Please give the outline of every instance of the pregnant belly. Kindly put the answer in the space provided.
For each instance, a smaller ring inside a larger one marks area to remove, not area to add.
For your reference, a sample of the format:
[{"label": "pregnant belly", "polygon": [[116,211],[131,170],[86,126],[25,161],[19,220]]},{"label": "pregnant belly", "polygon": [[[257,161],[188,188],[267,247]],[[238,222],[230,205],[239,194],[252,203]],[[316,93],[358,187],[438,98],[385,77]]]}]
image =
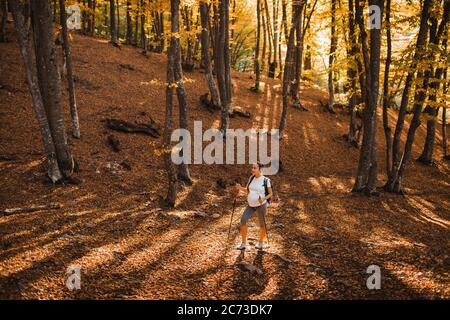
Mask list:
[{"label": "pregnant belly", "polygon": [[258,204],[259,198],[260,196],[256,193],[249,193],[248,197],[248,201],[249,203],[253,203]]}]

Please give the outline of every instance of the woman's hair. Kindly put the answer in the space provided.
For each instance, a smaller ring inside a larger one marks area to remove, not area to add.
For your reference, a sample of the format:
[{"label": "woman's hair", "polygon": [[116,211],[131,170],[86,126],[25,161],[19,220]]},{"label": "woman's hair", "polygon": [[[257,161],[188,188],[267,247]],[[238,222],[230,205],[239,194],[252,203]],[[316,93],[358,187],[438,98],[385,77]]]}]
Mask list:
[{"label": "woman's hair", "polygon": [[261,168],[265,167],[259,162],[254,163],[257,165],[259,170],[261,170]]}]

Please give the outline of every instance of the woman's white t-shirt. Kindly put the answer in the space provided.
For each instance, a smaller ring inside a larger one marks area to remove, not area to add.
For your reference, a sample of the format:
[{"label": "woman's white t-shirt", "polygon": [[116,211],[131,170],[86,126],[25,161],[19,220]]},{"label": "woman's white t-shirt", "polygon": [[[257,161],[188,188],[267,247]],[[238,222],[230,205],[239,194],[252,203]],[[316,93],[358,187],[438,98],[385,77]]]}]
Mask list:
[{"label": "woman's white t-shirt", "polygon": [[[262,175],[258,178],[254,177],[252,181],[248,187],[249,190],[247,198],[248,204],[251,207],[258,207],[261,205],[259,201],[259,198],[265,198],[266,194],[265,196],[264,180],[267,179],[267,188],[271,187],[271,183],[269,179]],[[266,201],[268,200],[264,200],[263,205]]]}]

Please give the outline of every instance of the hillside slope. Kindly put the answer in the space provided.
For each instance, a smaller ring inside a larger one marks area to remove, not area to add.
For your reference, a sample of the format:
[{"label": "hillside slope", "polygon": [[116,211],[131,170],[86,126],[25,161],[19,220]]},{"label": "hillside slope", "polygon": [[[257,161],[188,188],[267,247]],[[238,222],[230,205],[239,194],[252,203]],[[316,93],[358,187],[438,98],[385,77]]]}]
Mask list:
[{"label": "hillside slope", "polygon": [[[147,136],[114,132],[106,128],[103,121],[108,118],[147,122],[150,116],[158,123],[163,124],[165,111],[164,88],[150,80],[165,81],[166,55],[152,54],[145,58],[137,48],[125,46],[120,50],[111,46],[103,39],[74,35],[72,47],[82,139],[69,138],[71,149],[80,166],[80,171],[74,175],[83,183],[63,186],[46,184],[40,135],[33,113],[17,42],[0,43],[0,82],[17,90],[0,90],[0,154],[14,155],[17,160],[0,162],[0,209],[55,203],[62,204],[62,209],[0,217],[0,298],[56,298],[215,299],[420,298],[450,298],[448,283],[448,233],[450,224],[449,165],[442,161],[439,134],[436,149],[437,169],[410,162],[404,183],[409,196],[403,197],[387,194],[372,199],[350,193],[360,151],[348,146],[341,137],[347,131],[348,117],[342,113],[331,115],[323,111],[318,101],[326,99],[326,94],[315,87],[304,87],[301,93],[302,102],[309,112],[290,111],[286,136],[281,149],[285,171],[273,178],[278,198],[270,210],[268,220],[271,247],[268,254],[258,254],[253,248],[243,255],[233,248],[239,241],[237,228],[233,228],[232,238],[227,244],[226,239],[232,206],[231,188],[222,189],[215,184],[220,177],[230,184],[236,178],[247,179],[249,168],[243,165],[191,165],[194,186],[182,187],[175,210],[160,208],[159,199],[165,195],[166,176],[161,159],[153,152],[160,141]],[[234,104],[252,113],[251,119],[235,118],[231,120],[231,128],[276,128],[281,111],[281,89],[279,80],[267,79],[267,93],[258,95],[248,90],[253,84],[250,75],[234,72]],[[220,113],[210,114],[199,102],[199,96],[208,91],[202,74],[197,68],[186,85],[189,102],[189,121],[202,120],[204,128],[218,126]],[[70,265],[81,265],[82,289],[74,293],[64,286],[66,270]],[[366,289],[367,267],[373,264],[380,265],[383,277],[383,290],[371,291]],[[380,185],[384,182],[384,136],[378,130]],[[107,144],[107,137],[112,134],[120,140],[122,151],[115,153]],[[420,127],[412,157],[417,158],[423,143],[425,130]],[[239,269],[241,260],[253,264],[265,272],[255,274]],[[246,201],[240,199],[234,219],[236,227]],[[67,95],[63,93],[67,127],[70,133]],[[250,237],[257,237],[254,220],[250,226]],[[132,166],[130,171],[118,164],[125,160]]]}]

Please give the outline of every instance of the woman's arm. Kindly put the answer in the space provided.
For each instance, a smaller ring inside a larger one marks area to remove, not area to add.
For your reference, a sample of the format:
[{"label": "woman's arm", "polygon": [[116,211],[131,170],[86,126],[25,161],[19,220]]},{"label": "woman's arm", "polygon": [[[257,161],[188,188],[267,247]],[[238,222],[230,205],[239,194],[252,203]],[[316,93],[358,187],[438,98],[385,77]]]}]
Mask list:
[{"label": "woman's arm", "polygon": [[268,193],[269,193],[265,198],[265,200],[271,199],[273,195],[273,192],[272,187],[268,187],[267,190],[268,188]]}]

